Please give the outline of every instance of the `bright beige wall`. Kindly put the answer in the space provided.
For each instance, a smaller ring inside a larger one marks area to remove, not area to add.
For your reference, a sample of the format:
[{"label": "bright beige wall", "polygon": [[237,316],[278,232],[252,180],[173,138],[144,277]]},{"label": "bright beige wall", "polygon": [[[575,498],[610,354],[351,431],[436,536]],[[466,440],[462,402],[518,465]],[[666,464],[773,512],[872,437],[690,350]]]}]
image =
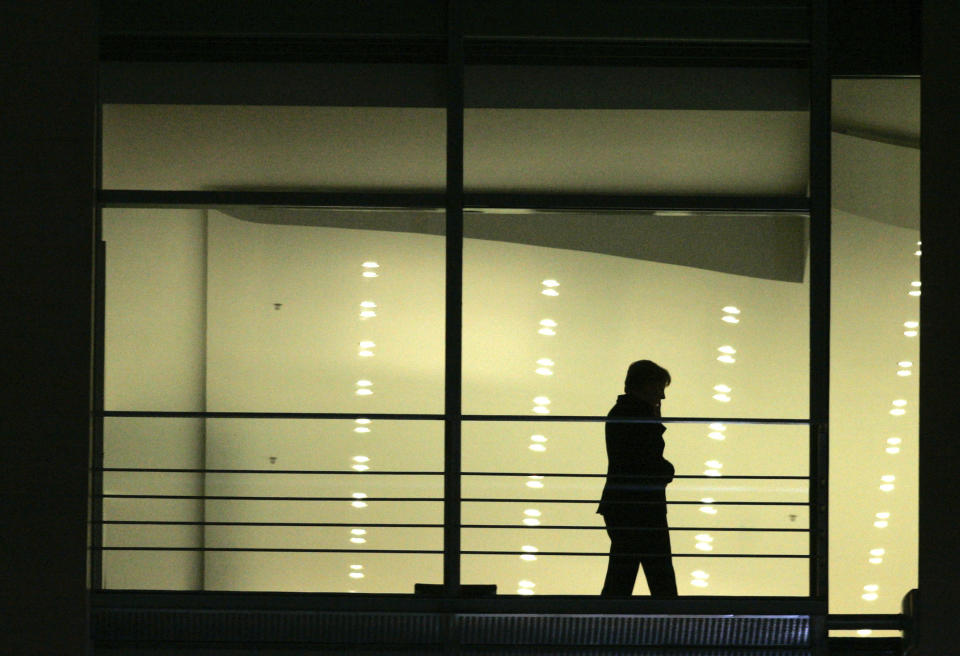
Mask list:
[{"label": "bright beige wall", "polygon": [[[110,209],[103,212],[103,238],[106,243],[105,406],[108,410],[204,411],[205,251],[205,222],[203,210]],[[104,466],[111,467],[164,468],[198,468],[203,466],[203,421],[197,419],[107,418],[104,429]],[[105,588],[162,589],[201,589],[203,563],[199,554],[187,552],[151,552],[107,551],[104,555],[104,584]],[[188,474],[107,472],[104,477],[105,494],[203,494],[202,475]],[[194,500],[105,499],[103,519],[201,521],[203,505]],[[104,530],[104,545],[202,546],[200,527],[109,525]]]}]

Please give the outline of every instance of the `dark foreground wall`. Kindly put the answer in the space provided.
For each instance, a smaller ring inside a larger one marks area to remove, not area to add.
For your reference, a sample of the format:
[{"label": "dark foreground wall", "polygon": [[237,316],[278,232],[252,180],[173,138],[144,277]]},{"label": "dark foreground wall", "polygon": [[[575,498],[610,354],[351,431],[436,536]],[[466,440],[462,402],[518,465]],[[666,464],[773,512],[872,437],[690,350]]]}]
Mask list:
[{"label": "dark foreground wall", "polygon": [[87,0],[49,0],[42,2],[4,2],[0,11],[0,131],[0,184],[2,188],[2,324],[4,339],[2,378],[0,501],[3,520],[0,554],[2,608],[0,612],[0,654],[84,654],[86,647],[86,599],[85,564],[89,403],[90,287],[94,175],[96,56],[93,1]]}]

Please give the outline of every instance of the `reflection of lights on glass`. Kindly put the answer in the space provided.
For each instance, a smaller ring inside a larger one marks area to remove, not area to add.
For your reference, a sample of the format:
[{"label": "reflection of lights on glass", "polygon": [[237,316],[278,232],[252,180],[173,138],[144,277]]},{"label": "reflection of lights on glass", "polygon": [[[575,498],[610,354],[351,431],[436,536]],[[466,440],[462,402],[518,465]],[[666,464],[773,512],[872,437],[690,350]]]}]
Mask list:
[{"label": "reflection of lights on glass", "polygon": [[736,314],[740,314],[740,310],[735,306],[725,306],[722,310],[723,312],[736,315]]},{"label": "reflection of lights on glass", "polygon": [[541,405],[549,405],[551,402],[549,398],[544,396],[538,396],[533,399],[534,404]]},{"label": "reflection of lights on glass", "polygon": [[360,306],[367,309],[371,309],[377,307],[376,303],[372,301],[365,301],[360,303]]},{"label": "reflection of lights on glass", "polygon": [[545,445],[536,443],[528,445],[528,448],[533,451],[538,452],[544,452],[546,449]]},{"label": "reflection of lights on glass", "polygon": [[884,560],[880,557],[870,557],[867,561],[871,564],[881,564]]},{"label": "reflection of lights on glass", "polygon": [[736,362],[736,359],[731,356],[727,355],[722,355],[717,358],[717,360],[723,363],[731,364]]},{"label": "reflection of lights on glass", "polygon": [[368,466],[364,464],[356,464],[352,466],[352,468],[357,471],[365,471],[369,469],[369,466]]},{"label": "reflection of lights on glass", "polygon": [[877,512],[875,516],[880,519],[889,519],[890,517],[890,513],[888,512]]},{"label": "reflection of lights on glass", "polygon": [[551,336],[556,335],[556,333],[553,329],[546,327],[542,327],[544,328],[540,328],[537,332],[542,335]]},{"label": "reflection of lights on glass", "polygon": [[906,411],[904,409],[900,408],[894,408],[889,411],[889,414],[896,416],[900,416],[904,415]]},{"label": "reflection of lights on glass", "polygon": [[523,511],[526,516],[535,517],[540,517],[542,512],[537,509],[529,508],[531,509],[526,509]]},{"label": "reflection of lights on glass", "polygon": [[352,507],[359,509],[367,507],[368,503],[361,501],[354,501],[350,503]]},{"label": "reflection of lights on glass", "polygon": [[546,442],[549,439],[544,436],[539,434],[535,434],[530,436],[531,441],[535,442],[542,443]]},{"label": "reflection of lights on glass", "polygon": [[367,462],[369,461],[369,457],[363,455],[359,455],[352,458],[354,462],[362,463]]},{"label": "reflection of lights on glass", "polygon": [[704,506],[699,508],[700,512],[707,514],[713,515],[717,514],[717,510],[715,508],[708,506]]},{"label": "reflection of lights on glass", "polygon": [[712,398],[720,402],[724,402],[725,403],[730,401],[731,397],[726,394],[715,394]]},{"label": "reflection of lights on glass", "polygon": [[716,460],[709,460],[704,463],[707,467],[712,468],[719,469],[723,467],[722,463]]},{"label": "reflection of lights on glass", "polygon": [[549,376],[553,375],[553,371],[551,369],[544,367],[540,367],[535,370],[535,373],[545,376]]},{"label": "reflection of lights on glass", "polygon": [[544,319],[539,322],[541,326],[550,327],[557,327],[557,322],[551,319],[547,318],[545,319]]},{"label": "reflection of lights on glass", "polygon": [[354,538],[350,538],[350,542],[354,544],[362,544],[366,542],[366,539],[361,537],[352,537]]},{"label": "reflection of lights on glass", "polygon": [[705,504],[710,504],[715,502],[715,499],[711,497],[702,497],[701,502]]},{"label": "reflection of lights on glass", "polygon": [[881,556],[885,555],[885,549],[883,548],[875,548],[870,550],[870,554],[873,556]]},{"label": "reflection of lights on glass", "polygon": [[885,448],[885,452],[889,454],[897,454],[900,452],[900,448],[895,446],[890,446],[892,447],[887,447]]},{"label": "reflection of lights on glass", "polygon": [[922,286],[920,285],[923,284],[919,281],[913,281],[910,286],[918,288]]},{"label": "reflection of lights on glass", "polygon": [[534,594],[534,590],[533,590],[529,588],[518,588],[517,590],[517,594],[524,596],[530,596]]},{"label": "reflection of lights on glass", "polygon": [[538,552],[538,548],[532,545],[523,545],[521,548],[522,551],[530,553],[534,553]]},{"label": "reflection of lights on glass", "polygon": [[709,424],[709,428],[714,431],[726,431],[726,426],[722,423],[717,422]]},{"label": "reflection of lights on glass", "polygon": [[533,412],[539,414],[547,414],[551,411],[545,406],[534,406],[532,409]]},{"label": "reflection of lights on glass", "polygon": [[352,494],[352,497],[356,499],[362,499],[367,498],[368,494],[361,492],[356,492]]},{"label": "reflection of lights on glass", "polygon": [[878,528],[885,528],[888,526],[888,522],[885,520],[876,520],[873,525]]},{"label": "reflection of lights on glass", "polygon": [[362,350],[358,352],[358,356],[363,357],[370,357],[375,356],[373,352],[369,350]]},{"label": "reflection of lights on glass", "polygon": [[361,570],[365,567],[361,564],[351,564],[350,567],[351,570]]},{"label": "reflection of lights on glass", "polygon": [[700,587],[706,587],[709,585],[707,581],[702,579],[694,579],[690,581],[691,586]]},{"label": "reflection of lights on glass", "polygon": [[874,592],[878,591],[879,587],[877,584],[868,584],[863,586],[864,591],[870,592]]},{"label": "reflection of lights on glass", "polygon": [[891,437],[887,439],[887,443],[891,445],[897,445],[902,443],[902,439],[899,437]]},{"label": "reflection of lights on glass", "polygon": [[918,331],[914,330],[908,330],[903,332],[904,336],[909,337],[915,337],[918,335]]},{"label": "reflection of lights on glass", "polygon": [[893,475],[888,475],[890,474],[881,476],[881,480],[884,482],[891,482],[895,481],[895,476]]},{"label": "reflection of lights on glass", "polygon": [[536,518],[531,517],[527,517],[522,520],[522,523],[528,526],[536,526],[540,525],[540,520]]},{"label": "reflection of lights on glass", "polygon": [[364,379],[363,379],[356,381],[356,385],[359,387],[368,387],[372,386],[372,382],[368,380]]},{"label": "reflection of lights on glass", "polygon": [[908,322],[904,322],[904,327],[909,328],[918,328],[919,326],[919,322],[917,321],[906,321]]},{"label": "reflection of lights on glass", "polygon": [[527,487],[529,487],[533,489],[542,489],[544,486],[542,482],[534,480],[535,481],[528,481],[525,483]]},{"label": "reflection of lights on glass", "polygon": [[718,348],[717,350],[725,354],[731,355],[737,352],[732,346],[726,345]]},{"label": "reflection of lights on glass", "polygon": [[709,578],[709,574],[708,574],[702,570],[697,570],[693,572],[692,571],[691,576],[696,579],[705,579]]},{"label": "reflection of lights on glass", "polygon": [[723,321],[730,324],[738,324],[740,320],[736,317],[732,315],[726,315],[722,317],[722,321]]},{"label": "reflection of lights on glass", "polygon": [[704,471],[704,475],[711,477],[718,477],[722,475],[722,473],[717,469],[709,468]]},{"label": "reflection of lights on glass", "polygon": [[857,632],[858,635],[864,637],[869,636],[873,633],[871,629],[858,629]]},{"label": "reflection of lights on glass", "polygon": [[724,384],[719,384],[713,387],[713,389],[718,392],[724,393],[728,393],[732,391],[730,387]]},{"label": "reflection of lights on glass", "polygon": [[862,596],[863,599],[867,601],[874,601],[878,598],[878,594],[874,592],[870,592],[868,593],[864,593]]},{"label": "reflection of lights on glass", "polygon": [[537,364],[548,367],[554,366],[555,362],[552,359],[548,358],[541,358],[537,360]]},{"label": "reflection of lights on glass", "polygon": [[370,310],[365,310],[360,312],[360,316],[362,319],[366,319],[371,318],[377,316],[375,311]]},{"label": "reflection of lights on glass", "polygon": [[708,436],[712,439],[720,441],[725,440],[725,435],[722,433],[714,431],[714,432],[709,433]]},{"label": "reflection of lights on glass", "polygon": [[359,579],[364,577],[365,576],[363,572],[355,571],[353,571],[348,574],[352,578]]},{"label": "reflection of lights on glass", "polygon": [[536,556],[532,554],[522,554],[521,556],[520,554],[520,559],[526,561],[533,561],[537,560],[537,556]]},{"label": "reflection of lights on glass", "polygon": [[879,486],[880,491],[889,492],[895,489],[895,486],[891,483],[886,483]]},{"label": "reflection of lights on glass", "polygon": [[544,295],[551,296],[558,296],[558,292],[554,289],[548,288],[547,289],[543,289],[541,293]]},{"label": "reflection of lights on glass", "polygon": [[373,394],[373,391],[368,388],[361,388],[356,390],[356,395],[364,396]]},{"label": "reflection of lights on glass", "polygon": [[351,534],[361,536],[366,534],[368,532],[364,529],[358,528],[353,528],[355,529],[351,529]]},{"label": "reflection of lights on glass", "polygon": [[370,432],[370,428],[363,426],[359,426],[354,428],[354,432],[359,433],[368,433]]},{"label": "reflection of lights on glass", "polygon": [[910,361],[900,361],[897,365],[903,368],[907,368],[912,367],[913,363]]},{"label": "reflection of lights on glass", "polygon": [[518,586],[522,588],[531,588],[535,587],[535,583],[531,581],[527,580],[522,580],[518,582]]},{"label": "reflection of lights on glass", "polygon": [[370,270],[362,272],[362,276],[368,278],[373,278],[378,277],[378,274],[374,271],[368,271]]},{"label": "reflection of lights on glass", "polygon": [[364,268],[369,269],[374,269],[379,268],[379,264],[377,262],[373,261],[367,261],[360,265]]},{"label": "reflection of lights on glass", "polygon": [[708,534],[699,534],[694,537],[695,541],[706,542],[713,542],[713,537]]},{"label": "reflection of lights on glass", "polygon": [[373,348],[377,345],[372,341],[362,341],[359,343],[359,347],[363,349]]},{"label": "reflection of lights on glass", "polygon": [[696,549],[703,551],[712,551],[713,547],[710,543],[704,542],[698,542],[695,546]]},{"label": "reflection of lights on glass", "polygon": [[911,371],[907,369],[897,370],[897,375],[903,377],[909,376],[911,375]]},{"label": "reflection of lights on glass", "polygon": [[553,279],[545,279],[547,280],[543,280],[541,284],[545,287],[551,288],[559,286],[559,282]]},{"label": "reflection of lights on glass", "polygon": [[892,405],[896,406],[897,407],[903,407],[907,405],[907,401],[903,399],[898,399],[893,401],[892,400]]}]

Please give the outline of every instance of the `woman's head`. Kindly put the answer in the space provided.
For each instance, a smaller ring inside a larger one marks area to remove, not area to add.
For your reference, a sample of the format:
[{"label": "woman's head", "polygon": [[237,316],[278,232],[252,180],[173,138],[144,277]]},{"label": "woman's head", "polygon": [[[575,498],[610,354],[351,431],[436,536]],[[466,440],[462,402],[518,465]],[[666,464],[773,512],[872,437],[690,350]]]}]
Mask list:
[{"label": "woman's head", "polygon": [[671,384],[671,377],[668,371],[650,360],[641,360],[632,363],[628,369],[624,387],[625,393],[641,400],[653,406],[659,406],[661,400],[665,398],[664,389]]}]

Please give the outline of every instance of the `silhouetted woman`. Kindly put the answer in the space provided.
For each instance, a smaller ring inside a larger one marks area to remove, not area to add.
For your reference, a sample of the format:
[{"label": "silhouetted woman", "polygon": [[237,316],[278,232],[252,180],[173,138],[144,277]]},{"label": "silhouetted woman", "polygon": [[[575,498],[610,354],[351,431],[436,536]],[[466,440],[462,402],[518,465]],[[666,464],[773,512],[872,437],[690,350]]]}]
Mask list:
[{"label": "silhouetted woman", "polygon": [[[630,596],[641,564],[653,597],[676,597],[677,593],[666,514],[665,488],[674,475],[674,466],[663,457],[665,427],[659,423],[631,423],[607,422],[605,428],[608,463],[607,479],[597,513],[603,516],[611,543],[608,567],[601,596]],[[660,417],[660,403],[665,397],[664,390],[671,383],[670,372],[651,361],[642,359],[629,365],[625,383],[625,390],[609,413],[608,417]],[[657,555],[644,556],[634,555],[640,553]]]}]

